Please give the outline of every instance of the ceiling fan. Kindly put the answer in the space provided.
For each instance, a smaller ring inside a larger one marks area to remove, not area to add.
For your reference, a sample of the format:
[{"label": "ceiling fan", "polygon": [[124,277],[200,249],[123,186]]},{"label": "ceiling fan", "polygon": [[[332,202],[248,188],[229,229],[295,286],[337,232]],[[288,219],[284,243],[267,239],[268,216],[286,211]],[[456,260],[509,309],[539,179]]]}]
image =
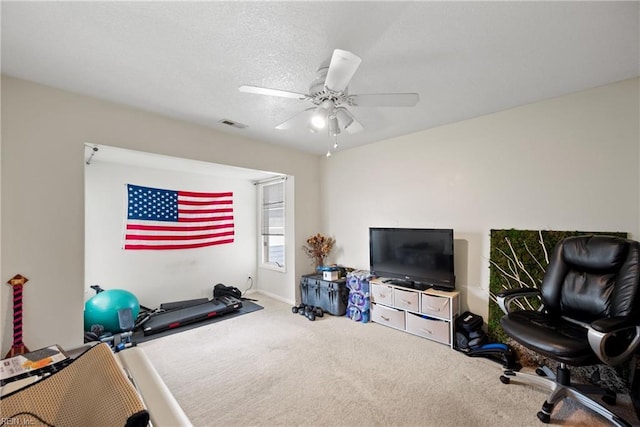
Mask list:
[{"label": "ceiling fan", "polygon": [[289,129],[302,121],[307,123],[312,132],[327,126],[329,135],[336,137],[342,129],[352,134],[363,130],[363,126],[346,107],[408,107],[415,106],[419,100],[419,95],[415,93],[384,93],[362,94],[349,94],[348,86],[361,62],[361,58],[348,51],[336,49],[329,60],[322,63],[317,71],[316,79],[311,84],[307,94],[255,86],[243,85],[238,88],[242,92],[311,101],[314,106],[306,109],[275,127],[281,130]]}]

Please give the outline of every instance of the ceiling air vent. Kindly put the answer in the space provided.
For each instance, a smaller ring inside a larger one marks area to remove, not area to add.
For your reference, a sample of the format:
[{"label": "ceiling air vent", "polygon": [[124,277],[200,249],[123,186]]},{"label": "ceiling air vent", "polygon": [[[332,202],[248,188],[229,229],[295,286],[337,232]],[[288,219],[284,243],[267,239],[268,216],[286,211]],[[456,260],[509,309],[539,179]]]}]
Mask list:
[{"label": "ceiling air vent", "polygon": [[218,122],[229,126],[235,127],[241,129],[248,127],[246,126],[248,125],[244,124],[227,119],[222,119]]}]

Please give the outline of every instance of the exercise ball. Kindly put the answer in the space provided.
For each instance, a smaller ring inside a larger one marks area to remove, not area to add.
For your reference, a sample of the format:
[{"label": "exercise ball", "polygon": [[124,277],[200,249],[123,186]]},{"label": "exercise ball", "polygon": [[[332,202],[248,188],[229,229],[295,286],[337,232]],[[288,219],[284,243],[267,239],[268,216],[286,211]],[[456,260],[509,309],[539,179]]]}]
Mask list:
[{"label": "exercise ball", "polygon": [[129,308],[132,310],[132,316],[134,320],[139,312],[140,308],[138,300],[135,295],[128,291],[120,289],[110,289],[98,293],[91,298],[85,303],[84,316],[84,327],[85,331],[90,331],[93,325],[102,325],[105,331],[114,333],[121,332],[118,315],[118,310]]}]

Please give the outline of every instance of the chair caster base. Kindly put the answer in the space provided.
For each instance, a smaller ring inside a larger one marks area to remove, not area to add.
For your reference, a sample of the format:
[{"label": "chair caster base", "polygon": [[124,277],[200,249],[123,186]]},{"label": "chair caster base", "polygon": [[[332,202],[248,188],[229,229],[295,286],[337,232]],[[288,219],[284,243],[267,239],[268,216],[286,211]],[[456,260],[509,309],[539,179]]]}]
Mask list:
[{"label": "chair caster base", "polygon": [[[538,368],[535,373],[521,372],[515,372],[511,370],[504,370],[499,378],[502,384],[509,384],[513,382],[537,385],[552,390],[536,415],[541,423],[550,424],[555,405],[566,398],[571,398],[610,422],[615,427],[630,427],[630,424],[605,406],[615,406],[617,402],[617,395],[614,391],[587,384],[571,384],[569,369],[561,365],[556,374],[547,367]],[[600,395],[600,403],[595,395]]]},{"label": "chair caster base", "polygon": [[543,423],[547,424],[550,423],[550,415],[543,412],[544,411],[539,411],[537,414],[538,419]]},{"label": "chair caster base", "polygon": [[538,419],[542,422],[546,424],[550,423],[550,415],[553,411],[554,405],[550,403],[545,401],[545,402],[542,406],[541,410],[537,414]]}]

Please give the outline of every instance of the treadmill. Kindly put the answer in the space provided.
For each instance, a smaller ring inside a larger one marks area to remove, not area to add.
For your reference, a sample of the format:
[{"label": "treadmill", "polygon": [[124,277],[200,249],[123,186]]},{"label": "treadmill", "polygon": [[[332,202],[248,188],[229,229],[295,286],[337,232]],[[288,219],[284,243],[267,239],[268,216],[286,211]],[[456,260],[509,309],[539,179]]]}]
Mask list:
[{"label": "treadmill", "polygon": [[200,303],[156,314],[150,317],[142,326],[144,335],[150,335],[189,324],[201,321],[235,311],[242,307],[242,303],[239,299],[228,296],[223,296]]}]

